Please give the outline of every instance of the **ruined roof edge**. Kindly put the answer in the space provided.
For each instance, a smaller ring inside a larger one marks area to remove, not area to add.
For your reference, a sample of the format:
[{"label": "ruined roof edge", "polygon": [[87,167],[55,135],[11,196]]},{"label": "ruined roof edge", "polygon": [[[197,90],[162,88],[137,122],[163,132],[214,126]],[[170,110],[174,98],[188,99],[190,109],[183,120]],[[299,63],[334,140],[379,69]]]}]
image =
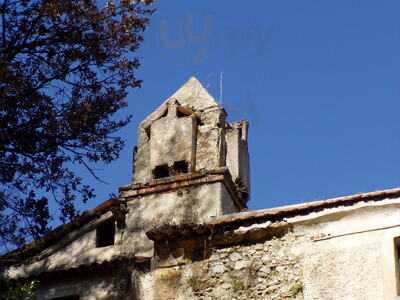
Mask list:
[{"label": "ruined roof edge", "polygon": [[400,188],[392,188],[394,189],[389,189],[370,192],[353,194],[351,195],[325,199],[285,206],[276,207],[272,208],[246,212],[223,216],[211,222],[213,224],[220,224],[234,222],[249,219],[253,219],[278,216],[287,217],[291,217],[298,216],[320,211],[326,208],[333,208],[341,206],[350,206],[358,202],[373,201],[377,201],[389,198],[393,198],[400,197]]},{"label": "ruined roof edge", "polygon": [[0,265],[11,265],[15,263],[26,259],[30,257],[39,253],[48,247],[56,243],[66,236],[69,233],[75,230],[80,228],[97,217],[98,217],[111,210],[111,208],[115,207],[120,205],[120,200],[115,198],[111,198],[90,210],[86,211],[76,218],[71,222],[57,227],[53,230],[41,238],[23,246],[15,250],[0,256]]},{"label": "ruined roof edge", "polygon": [[[294,217],[322,211],[323,209],[350,206],[356,203],[371,201],[378,201],[390,198],[400,197],[400,188],[394,188],[385,190],[364,193],[360,193],[342,197],[330,198],[328,199],[260,210],[226,215],[215,219],[205,224],[164,225],[147,232],[148,237],[153,240],[167,239],[178,236],[182,238],[188,235],[202,235],[219,228],[228,229],[235,229],[242,226],[268,221],[274,222],[281,221],[285,218]],[[121,205],[120,199],[113,198],[106,201],[95,208],[85,212],[70,223],[58,227],[42,238],[4,255],[0,257],[0,263],[3,265],[9,265],[17,261],[23,260],[40,252],[60,240],[66,235],[74,230],[78,229],[85,224],[109,211],[114,207]]]},{"label": "ruined roof edge", "polygon": [[[195,76],[191,76],[188,80],[170,95],[164,100],[162,104],[158,106],[155,110],[140,123],[140,126],[146,126],[146,124],[151,123],[154,118],[157,118],[160,113],[167,104],[171,99],[183,100],[179,98],[185,98],[198,97],[199,95],[203,96],[203,100],[208,103],[207,108],[213,107],[217,107],[222,108],[217,101],[208,91],[203,85]],[[191,96],[186,94],[191,90]]]},{"label": "ruined roof edge", "polygon": [[306,215],[312,213],[321,211],[325,209],[350,206],[361,202],[378,201],[390,198],[395,198],[400,197],[400,188],[389,189],[364,193],[360,193],[347,196],[326,199],[279,207],[254,211],[245,212],[222,216],[203,224],[164,225],[153,229],[147,232],[147,236],[154,241],[161,240],[179,238],[184,238],[191,235],[205,235],[218,230],[233,230],[243,226],[248,226],[256,223],[260,223],[268,221],[273,222],[279,222],[287,218]]}]

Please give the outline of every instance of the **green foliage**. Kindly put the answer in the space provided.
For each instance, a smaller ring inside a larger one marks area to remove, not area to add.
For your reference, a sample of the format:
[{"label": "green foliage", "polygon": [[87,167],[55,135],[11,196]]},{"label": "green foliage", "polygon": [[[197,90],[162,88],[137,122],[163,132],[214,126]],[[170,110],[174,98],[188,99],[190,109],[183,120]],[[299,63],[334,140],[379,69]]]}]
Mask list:
[{"label": "green foliage", "polygon": [[270,277],[275,277],[279,276],[279,272],[277,270],[273,269],[269,274]]},{"label": "green foliage", "polygon": [[202,283],[198,278],[194,277],[190,277],[188,281],[189,286],[191,287],[194,292],[196,292],[202,289]]},{"label": "green foliage", "polygon": [[236,279],[232,282],[232,287],[234,292],[238,292],[239,291],[244,290],[246,289],[246,285],[242,280]]},{"label": "green foliage", "polygon": [[33,280],[22,284],[10,284],[7,282],[2,282],[0,300],[35,300],[35,294],[38,287],[38,281]]},{"label": "green foliage", "polygon": [[301,292],[303,291],[303,285],[300,283],[295,283],[295,285],[294,283],[290,289],[291,294],[294,296],[295,296]]}]

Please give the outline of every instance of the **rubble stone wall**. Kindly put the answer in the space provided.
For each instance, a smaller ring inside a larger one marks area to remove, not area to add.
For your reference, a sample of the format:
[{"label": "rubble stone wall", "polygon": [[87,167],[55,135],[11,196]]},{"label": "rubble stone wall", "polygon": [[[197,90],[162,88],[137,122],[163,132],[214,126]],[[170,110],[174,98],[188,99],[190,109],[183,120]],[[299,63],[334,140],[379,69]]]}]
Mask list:
[{"label": "rubble stone wall", "polygon": [[[400,226],[398,222],[400,215],[400,203],[396,199],[383,201],[378,204],[361,203],[347,208],[338,208],[328,209],[312,215],[289,218],[286,221],[289,227],[287,233],[265,238],[263,242],[255,239],[258,233],[267,232],[273,230],[273,224],[266,223],[244,226],[230,232],[217,233],[204,242],[211,245],[211,255],[203,260],[186,263],[184,259],[180,259],[178,249],[185,243],[178,243],[169,256],[160,256],[161,262],[155,269],[141,278],[141,299],[148,300],[190,299],[207,300],[219,299],[226,300],[264,299],[347,300],[384,300],[395,299],[399,294],[399,266]],[[225,246],[220,242],[231,243],[237,235],[244,239],[234,246]]]},{"label": "rubble stone wall", "polygon": [[274,238],[263,243],[242,246],[236,246],[214,250],[210,258],[206,260],[193,263],[189,265],[154,270],[151,274],[146,275],[142,280],[142,291],[152,290],[154,293],[143,293],[141,299],[157,300],[188,299],[209,300],[213,299],[228,300],[234,299],[238,300],[251,299],[303,299],[303,280],[301,258],[295,251],[299,238],[290,233],[281,238]]}]

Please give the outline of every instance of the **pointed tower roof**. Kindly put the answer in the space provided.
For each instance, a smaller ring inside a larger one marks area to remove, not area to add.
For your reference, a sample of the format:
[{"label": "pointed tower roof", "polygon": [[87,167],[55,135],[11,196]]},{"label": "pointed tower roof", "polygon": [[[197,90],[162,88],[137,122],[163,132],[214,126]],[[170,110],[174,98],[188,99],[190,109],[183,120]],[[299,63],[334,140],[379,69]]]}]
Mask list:
[{"label": "pointed tower roof", "polygon": [[196,77],[191,77],[186,83],[171,96],[168,98],[171,99],[171,98],[175,99],[183,105],[191,108],[194,110],[203,110],[210,107],[218,106],[217,102],[208,92],[201,83]]},{"label": "pointed tower roof", "polygon": [[192,76],[187,82],[172,95],[165,100],[159,107],[144,120],[141,124],[145,126],[150,123],[154,120],[159,118],[160,115],[162,115],[170,101],[178,101],[179,104],[185,107],[189,108],[194,111],[202,111],[209,108],[221,107],[218,103],[208,92],[201,83],[196,77]]}]

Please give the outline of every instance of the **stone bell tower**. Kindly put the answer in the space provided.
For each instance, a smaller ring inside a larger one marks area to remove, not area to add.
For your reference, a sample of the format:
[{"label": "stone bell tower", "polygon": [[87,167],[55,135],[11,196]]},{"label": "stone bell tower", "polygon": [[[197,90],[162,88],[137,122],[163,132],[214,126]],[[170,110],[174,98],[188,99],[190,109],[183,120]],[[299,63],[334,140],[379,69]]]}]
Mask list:
[{"label": "stone bell tower", "polygon": [[132,184],[121,189],[121,198],[126,201],[128,209],[127,220],[127,229],[131,234],[127,237],[136,248],[143,250],[134,233],[143,235],[148,227],[164,223],[200,223],[217,216],[246,210],[250,191],[248,146],[247,142],[248,122],[244,121],[231,124],[227,123],[225,111],[205,89],[197,79],[193,77],[170,97],[140,124],[138,133],[139,139],[134,158],[134,171]]}]

